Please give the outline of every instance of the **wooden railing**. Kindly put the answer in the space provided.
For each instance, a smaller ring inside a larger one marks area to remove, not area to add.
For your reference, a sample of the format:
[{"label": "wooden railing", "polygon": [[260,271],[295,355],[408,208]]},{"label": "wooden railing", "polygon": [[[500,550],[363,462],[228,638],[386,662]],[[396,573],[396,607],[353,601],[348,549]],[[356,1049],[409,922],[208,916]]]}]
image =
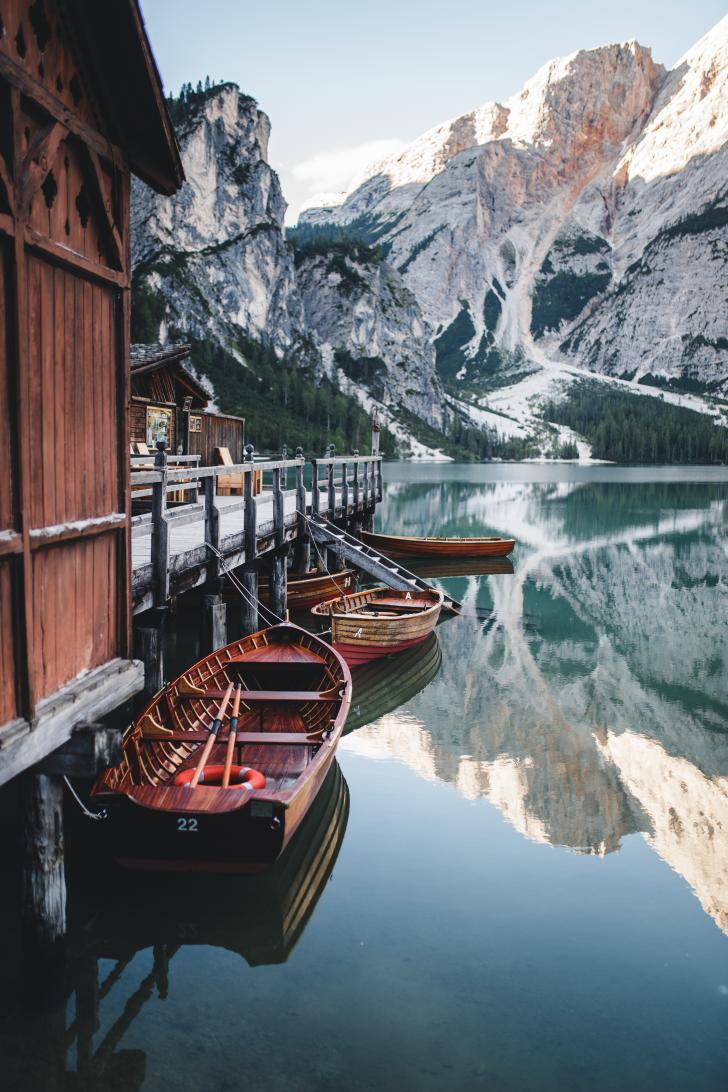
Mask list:
[{"label": "wooden railing", "polygon": [[[130,478],[133,490],[144,488],[152,498],[151,513],[132,518],[132,536],[151,534],[151,560],[154,605],[163,605],[170,596],[170,528],[204,520],[204,543],[212,548],[205,559],[209,579],[220,576],[221,563],[215,551],[222,553],[217,480],[230,475],[242,476],[243,486],[241,501],[224,504],[225,514],[239,510],[243,513],[240,528],[246,562],[258,556],[260,538],[265,540],[266,548],[282,546],[288,538],[308,539],[306,516],[309,509],[305,479],[305,461],[302,449],[298,447],[294,458],[256,461],[252,445],[247,445],[245,463],[226,466],[190,466],[170,467],[163,450],[155,455],[155,470],[132,471]],[[382,498],[381,456],[337,456],[330,450],[324,458],[312,460],[312,490],[311,513],[333,519],[370,509]],[[178,491],[182,485],[196,497],[200,491],[205,501],[168,509],[168,495]],[[258,508],[261,497],[272,497],[272,521],[260,527]],[[295,496],[295,509],[286,516],[284,499]],[[295,481],[289,489],[289,474],[295,471]],[[262,487],[256,496],[256,483]]]},{"label": "wooden railing", "polygon": [[[312,459],[312,515],[323,515],[331,521],[350,510],[363,511],[382,500],[381,456],[360,456],[357,451],[348,456],[336,456],[332,444],[327,455],[319,459]],[[325,504],[321,504],[321,492],[325,493]]]}]

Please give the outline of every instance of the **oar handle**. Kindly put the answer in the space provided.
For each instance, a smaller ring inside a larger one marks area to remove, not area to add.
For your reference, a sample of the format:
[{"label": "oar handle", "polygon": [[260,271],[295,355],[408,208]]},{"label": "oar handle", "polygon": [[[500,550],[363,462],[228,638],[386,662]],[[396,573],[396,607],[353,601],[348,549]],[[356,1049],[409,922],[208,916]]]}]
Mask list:
[{"label": "oar handle", "polygon": [[228,789],[231,772],[239,714],[240,703],[241,699],[242,685],[238,683],[235,690],[231,720],[230,719],[227,751],[221,786]]},{"label": "oar handle", "polygon": [[217,714],[210,727],[208,740],[205,744],[204,748],[192,779],[189,783],[190,788],[197,787],[203,769],[208,759],[224,716],[233,688],[233,683],[231,682],[228,687],[218,709]]}]

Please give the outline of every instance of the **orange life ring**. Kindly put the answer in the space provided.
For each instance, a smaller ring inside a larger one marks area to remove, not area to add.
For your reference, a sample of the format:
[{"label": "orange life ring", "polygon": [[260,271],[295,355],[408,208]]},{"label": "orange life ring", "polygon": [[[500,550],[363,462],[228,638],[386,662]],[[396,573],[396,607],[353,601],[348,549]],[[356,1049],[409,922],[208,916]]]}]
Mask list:
[{"label": "orange life ring", "polygon": [[[266,777],[259,771],[245,766],[233,765],[230,772],[230,781],[229,788],[239,789],[246,787],[253,789],[264,789],[266,784]],[[216,786],[220,788],[225,767],[222,763],[203,767],[198,783],[199,785]],[[195,767],[190,767],[177,774],[173,782],[175,786],[188,785],[192,780],[195,773]]]}]

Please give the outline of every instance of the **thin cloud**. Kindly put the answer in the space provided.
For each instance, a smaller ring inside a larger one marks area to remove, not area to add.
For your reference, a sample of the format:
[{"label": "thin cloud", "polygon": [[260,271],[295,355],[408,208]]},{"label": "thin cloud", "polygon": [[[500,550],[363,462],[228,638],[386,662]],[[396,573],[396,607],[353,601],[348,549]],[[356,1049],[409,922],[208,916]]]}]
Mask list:
[{"label": "thin cloud", "polygon": [[370,141],[360,145],[340,148],[317,154],[294,166],[292,170],[293,178],[304,184],[309,196],[323,192],[328,193],[337,193],[348,189],[351,184],[365,169],[368,165],[399,151],[405,146],[405,141],[394,138]]}]

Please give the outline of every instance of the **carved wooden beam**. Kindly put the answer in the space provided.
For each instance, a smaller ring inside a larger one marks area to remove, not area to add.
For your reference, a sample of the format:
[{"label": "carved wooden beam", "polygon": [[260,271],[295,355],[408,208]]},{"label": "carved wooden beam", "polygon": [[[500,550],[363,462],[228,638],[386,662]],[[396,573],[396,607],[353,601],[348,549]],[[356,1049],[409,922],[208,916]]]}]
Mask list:
[{"label": "carved wooden beam", "polygon": [[25,217],[29,215],[33,199],[52,169],[60,142],[68,135],[66,130],[59,122],[52,122],[35,133],[22,163],[20,182],[21,191],[15,201],[22,210]]},{"label": "carved wooden beam", "polygon": [[120,268],[124,268],[124,245],[121,238],[114,214],[112,198],[107,195],[105,176],[97,152],[83,144],[83,149],[89,163],[92,175],[98,194],[99,208],[103,215],[105,225],[113,253],[112,257]]}]

